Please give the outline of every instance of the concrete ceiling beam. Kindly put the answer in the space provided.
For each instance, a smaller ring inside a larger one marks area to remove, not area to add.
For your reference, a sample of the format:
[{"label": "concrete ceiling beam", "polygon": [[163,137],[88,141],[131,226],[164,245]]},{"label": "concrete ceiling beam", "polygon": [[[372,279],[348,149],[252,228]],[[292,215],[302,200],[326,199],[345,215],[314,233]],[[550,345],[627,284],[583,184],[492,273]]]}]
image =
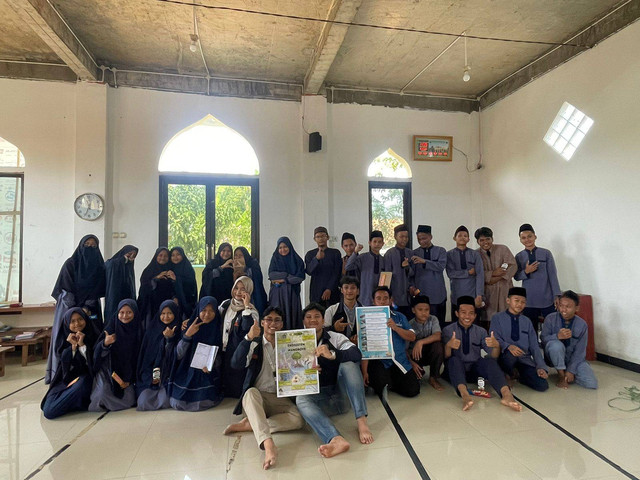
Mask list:
[{"label": "concrete ceiling beam", "polygon": [[0,78],[27,79],[36,80],[55,81],[76,82],[78,77],[74,71],[64,65],[59,66],[31,63],[4,62],[0,60]]},{"label": "concrete ceiling beam", "polygon": [[301,101],[302,93],[302,85],[273,82],[262,82],[246,80],[228,79],[220,79],[210,78],[208,82],[206,77],[145,72],[108,69],[105,73],[105,82],[114,87],[124,86],[166,91],[216,96],[247,98],[254,98],[293,101]]},{"label": "concrete ceiling beam", "polygon": [[[320,34],[311,63],[310,67],[305,76],[304,85],[304,92],[307,94],[317,94],[320,90],[347,33],[349,26],[330,23],[325,23]],[[330,7],[327,19],[331,21],[349,22],[353,21],[363,0],[333,0]]]},{"label": "concrete ceiling beam", "polygon": [[80,41],[63,18],[48,0],[5,0],[19,16],[62,60],[80,79],[94,81],[98,80],[99,69],[93,57]]}]

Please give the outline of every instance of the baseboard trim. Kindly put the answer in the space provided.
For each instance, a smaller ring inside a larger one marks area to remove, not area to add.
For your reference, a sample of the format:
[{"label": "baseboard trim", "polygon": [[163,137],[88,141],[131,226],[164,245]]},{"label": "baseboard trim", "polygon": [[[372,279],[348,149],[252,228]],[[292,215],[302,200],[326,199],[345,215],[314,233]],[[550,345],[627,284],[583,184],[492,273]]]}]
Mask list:
[{"label": "baseboard trim", "polygon": [[601,362],[607,363],[618,367],[638,373],[640,373],[640,364],[635,363],[604,354],[596,353],[596,359]]}]

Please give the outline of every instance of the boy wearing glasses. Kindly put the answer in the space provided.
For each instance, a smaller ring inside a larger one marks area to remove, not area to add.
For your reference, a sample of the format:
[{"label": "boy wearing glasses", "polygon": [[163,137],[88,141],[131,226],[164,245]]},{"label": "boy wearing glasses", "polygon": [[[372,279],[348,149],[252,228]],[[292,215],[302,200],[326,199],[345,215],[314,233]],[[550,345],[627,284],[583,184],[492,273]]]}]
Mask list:
[{"label": "boy wearing glasses", "polygon": [[336,249],[328,247],[329,234],[327,230],[324,226],[320,226],[314,229],[314,240],[319,247],[306,253],[305,258],[306,273],[311,277],[310,290],[310,301],[319,303],[325,307],[336,303],[340,300],[339,295],[339,282],[342,272],[342,257],[340,251]]}]

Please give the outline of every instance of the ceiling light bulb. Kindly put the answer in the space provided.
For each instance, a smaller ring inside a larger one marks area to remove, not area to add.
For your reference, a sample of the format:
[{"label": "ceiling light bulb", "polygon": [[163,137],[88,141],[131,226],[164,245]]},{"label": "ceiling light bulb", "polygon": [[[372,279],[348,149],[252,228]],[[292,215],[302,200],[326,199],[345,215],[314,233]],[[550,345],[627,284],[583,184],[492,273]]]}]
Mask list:
[{"label": "ceiling light bulb", "polygon": [[195,34],[190,34],[191,42],[189,47],[190,51],[195,53],[197,50],[197,46],[198,36]]},{"label": "ceiling light bulb", "polygon": [[470,72],[470,66],[465,66],[463,77],[463,81],[466,82],[468,82],[469,81],[471,77]]}]

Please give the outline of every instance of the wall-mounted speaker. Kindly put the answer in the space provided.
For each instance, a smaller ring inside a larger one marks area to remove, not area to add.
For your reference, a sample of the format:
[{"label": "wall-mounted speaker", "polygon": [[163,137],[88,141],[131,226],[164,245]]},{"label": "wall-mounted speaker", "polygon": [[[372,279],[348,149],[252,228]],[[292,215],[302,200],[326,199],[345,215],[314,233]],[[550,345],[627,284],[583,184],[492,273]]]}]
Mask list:
[{"label": "wall-mounted speaker", "polygon": [[312,132],[309,136],[309,152],[316,152],[321,150],[322,148],[322,138],[319,132]]}]

